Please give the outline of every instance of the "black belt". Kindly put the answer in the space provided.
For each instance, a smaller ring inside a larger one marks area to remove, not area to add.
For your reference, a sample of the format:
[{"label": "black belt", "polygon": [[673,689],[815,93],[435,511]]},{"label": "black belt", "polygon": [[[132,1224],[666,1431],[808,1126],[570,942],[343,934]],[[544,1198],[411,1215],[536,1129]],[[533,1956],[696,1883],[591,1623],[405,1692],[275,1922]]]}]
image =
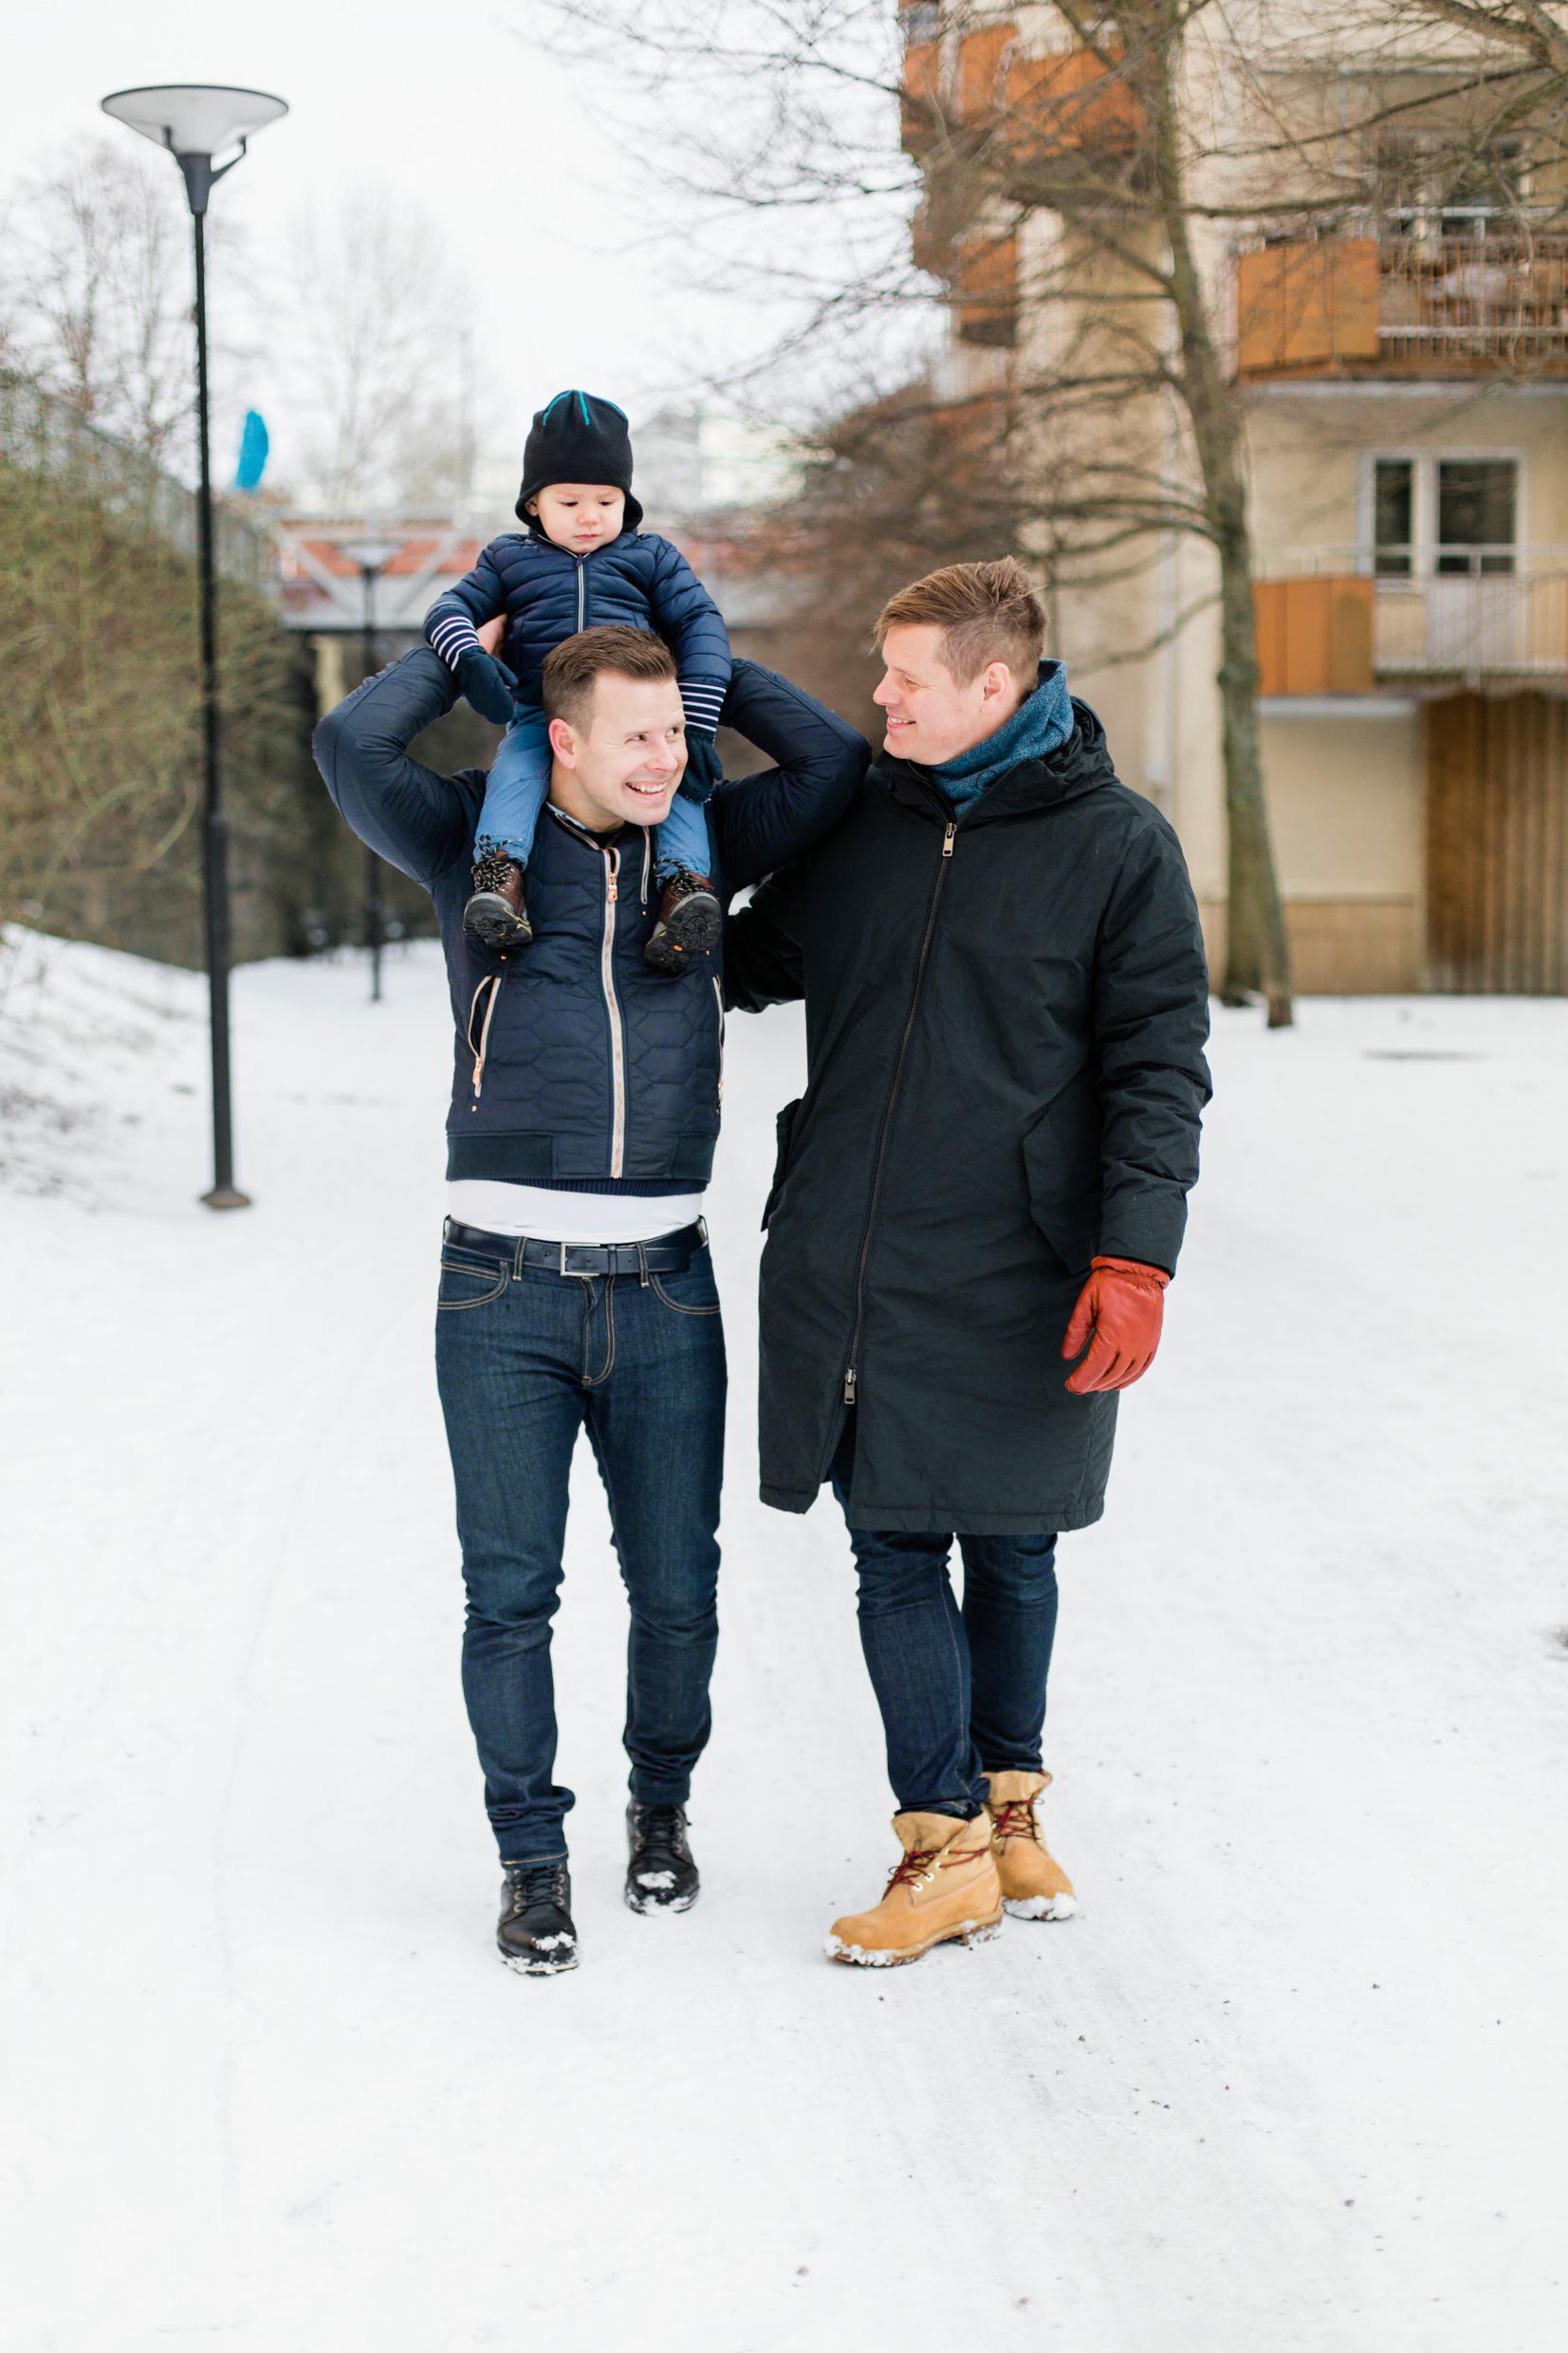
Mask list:
[{"label": "black belt", "polygon": [[686,1269],[696,1253],[707,1246],[707,1227],[701,1220],[650,1241],[595,1246],[505,1235],[472,1227],[448,1217],[443,1228],[447,1242],[509,1262],[515,1272],[527,1266],[575,1277],[673,1272]]}]

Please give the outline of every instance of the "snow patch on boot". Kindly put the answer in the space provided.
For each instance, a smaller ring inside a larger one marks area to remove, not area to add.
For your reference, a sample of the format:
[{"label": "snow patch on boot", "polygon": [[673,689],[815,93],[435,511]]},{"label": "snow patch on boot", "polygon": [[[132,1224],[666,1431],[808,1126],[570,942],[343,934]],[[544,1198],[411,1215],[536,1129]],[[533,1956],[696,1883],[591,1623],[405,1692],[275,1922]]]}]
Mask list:
[{"label": "snow patch on boot", "polygon": [[831,1960],[867,1967],[893,1967],[912,1964],[943,1944],[957,1944],[966,1948],[989,1940],[1000,1934],[1000,1920],[966,1919],[947,1930],[929,1946],[923,1944],[908,1949],[887,1948],[867,1948],[842,1940],[831,1932],[824,1941],[824,1955]]},{"label": "snow patch on boot", "polygon": [[[674,1883],[673,1874],[656,1874],[639,1878],[636,1884],[629,1881],[624,1889],[624,1899],[629,1909],[641,1918],[664,1914],[682,1914],[692,1908],[697,1899],[698,1889],[673,1896],[662,1891]],[[639,1892],[646,1887],[650,1892]]]},{"label": "snow patch on boot", "polygon": [[1065,1893],[1050,1897],[1039,1896],[1024,1899],[1005,1899],[1005,1910],[1013,1917],[1029,1919],[1061,1920],[1074,1917],[1078,1909],[1076,1897]]},{"label": "snow patch on boot", "polygon": [[[518,1974],[549,1975],[569,1972],[579,1967],[579,1956],[573,1937],[562,1935],[546,1939],[541,1939],[531,1953],[502,1952],[500,1956],[507,1967]],[[558,1955],[551,1948],[565,1947],[564,1952]]]},{"label": "snow patch on boot", "polygon": [[877,1967],[895,1966],[910,1956],[889,1949],[870,1949],[848,1943],[830,1934],[824,1941],[824,1952],[827,1958],[863,1966]]}]

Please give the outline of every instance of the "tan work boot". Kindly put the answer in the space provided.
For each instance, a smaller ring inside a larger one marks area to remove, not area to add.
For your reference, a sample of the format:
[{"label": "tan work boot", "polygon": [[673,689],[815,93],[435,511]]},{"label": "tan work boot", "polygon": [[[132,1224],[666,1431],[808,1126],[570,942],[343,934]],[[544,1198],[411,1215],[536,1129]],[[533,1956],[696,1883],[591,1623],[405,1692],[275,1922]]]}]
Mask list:
[{"label": "tan work boot", "polygon": [[1073,1916],[1077,1908],[1072,1882],[1048,1851],[1035,1814],[1036,1802],[1053,1777],[1047,1772],[1006,1771],[988,1774],[987,1814],[992,1825],[992,1842],[1005,1911],[1018,1918],[1060,1920]]},{"label": "tan work boot", "polygon": [[989,1818],[985,1813],[970,1823],[948,1815],[907,1812],[895,1816],[893,1825],[905,1850],[879,1902],[872,1911],[836,1920],[826,1941],[826,1955],[833,1960],[870,1966],[893,1966],[914,1961],[939,1942],[976,1942],[997,1932],[1002,1917],[1000,1883],[991,1852]]}]

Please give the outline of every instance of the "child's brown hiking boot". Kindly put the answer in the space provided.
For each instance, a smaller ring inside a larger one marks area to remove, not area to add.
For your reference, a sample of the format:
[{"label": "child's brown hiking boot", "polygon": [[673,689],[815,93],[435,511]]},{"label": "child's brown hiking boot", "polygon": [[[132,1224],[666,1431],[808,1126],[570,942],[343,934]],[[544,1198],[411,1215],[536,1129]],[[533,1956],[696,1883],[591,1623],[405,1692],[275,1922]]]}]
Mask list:
[{"label": "child's brown hiking boot", "polygon": [[468,935],[492,950],[512,950],[527,945],[533,936],[524,899],[523,871],[504,851],[483,839],[474,845],[479,854],[472,870],[473,892],[464,907],[463,927]]},{"label": "child's brown hiking boot", "polygon": [[661,971],[678,973],[691,967],[718,942],[723,914],[710,879],[677,867],[664,881],[657,923],[643,950],[644,959]]}]

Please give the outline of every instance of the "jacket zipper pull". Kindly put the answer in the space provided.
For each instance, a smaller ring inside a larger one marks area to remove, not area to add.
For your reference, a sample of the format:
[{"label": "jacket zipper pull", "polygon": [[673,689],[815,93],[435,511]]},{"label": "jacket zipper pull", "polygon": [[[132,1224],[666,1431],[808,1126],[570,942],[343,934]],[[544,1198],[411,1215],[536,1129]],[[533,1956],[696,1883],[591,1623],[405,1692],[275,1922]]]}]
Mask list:
[{"label": "jacket zipper pull", "polygon": [[[470,1005],[470,1011],[468,1028],[468,1040],[475,1054],[471,1081],[470,1113],[476,1111],[482,1087],[490,1025],[502,981],[500,975],[493,975],[480,982]],[[488,986],[489,992],[479,1041],[476,1047],[472,1038],[473,1015],[481,993]]]},{"label": "jacket zipper pull", "polygon": [[953,855],[953,848],[956,824],[950,822],[946,827],[942,854],[945,859],[950,859]]},{"label": "jacket zipper pull", "polygon": [[846,1371],[843,1386],[843,1402],[851,1407],[856,1404],[857,1370],[852,1366]]}]

